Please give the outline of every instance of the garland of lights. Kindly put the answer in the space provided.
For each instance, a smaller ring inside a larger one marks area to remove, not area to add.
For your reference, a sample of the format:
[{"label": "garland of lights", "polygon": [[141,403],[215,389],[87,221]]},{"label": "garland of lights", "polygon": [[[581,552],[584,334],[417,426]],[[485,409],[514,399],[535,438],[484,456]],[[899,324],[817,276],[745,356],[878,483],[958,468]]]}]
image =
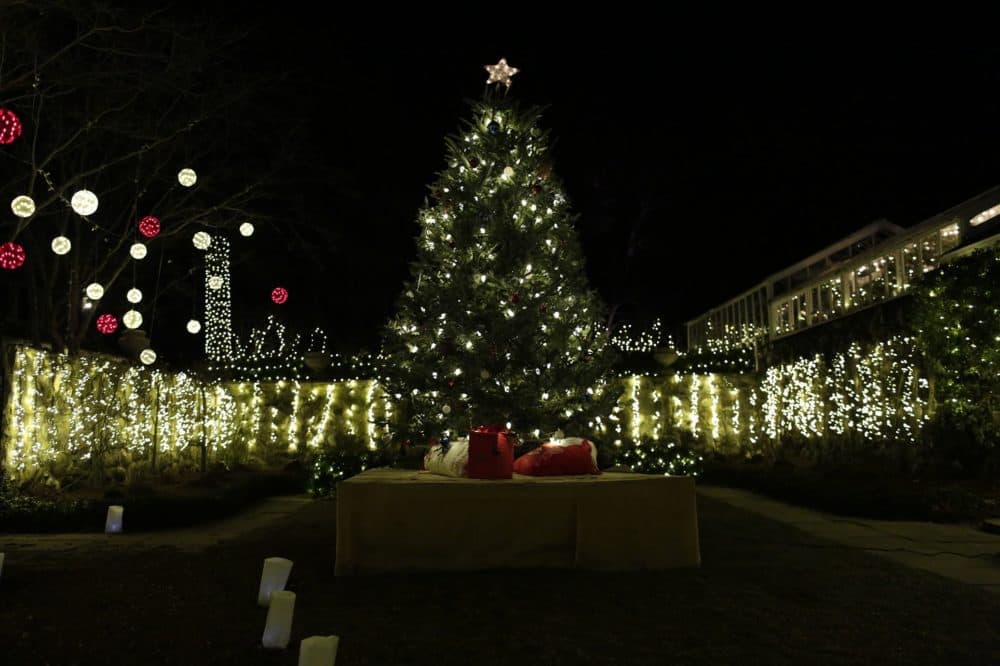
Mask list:
[{"label": "garland of lights", "polygon": [[205,354],[211,363],[232,363],[236,358],[236,351],[233,344],[230,267],[230,245],[228,239],[221,235],[216,235],[207,247],[205,258]]}]

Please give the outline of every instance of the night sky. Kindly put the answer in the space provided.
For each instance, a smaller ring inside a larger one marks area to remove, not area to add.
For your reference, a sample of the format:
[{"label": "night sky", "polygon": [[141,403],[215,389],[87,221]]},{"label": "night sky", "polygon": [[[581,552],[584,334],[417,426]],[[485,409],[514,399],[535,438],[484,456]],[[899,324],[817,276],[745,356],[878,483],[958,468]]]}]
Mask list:
[{"label": "night sky", "polygon": [[[618,28],[550,34],[499,29],[467,39],[450,29],[388,34],[355,25],[279,15],[264,18],[259,53],[261,66],[285,68],[301,79],[301,91],[272,113],[305,119],[311,138],[303,150],[301,179],[287,194],[298,203],[292,213],[311,217],[315,227],[283,256],[280,228],[259,235],[271,254],[265,270],[259,270],[260,253],[246,256],[233,270],[238,330],[261,316],[260,296],[273,282],[287,285],[293,297],[280,311],[283,319],[303,329],[321,324],[341,352],[373,347],[415,255],[416,214],[444,157],[444,136],[456,130],[467,109],[464,100],[482,95],[486,76],[483,66],[503,57],[520,70],[511,92],[523,102],[550,106],[542,121],[556,137],[555,166],[576,212],[593,285],[628,318],[640,321],[656,316],[677,325],[844,235],[881,217],[909,227],[1000,182],[1000,48],[971,40],[908,42],[873,35],[716,37],[709,27],[689,30],[679,24],[650,35]],[[280,125],[269,140],[282,141]]]}]

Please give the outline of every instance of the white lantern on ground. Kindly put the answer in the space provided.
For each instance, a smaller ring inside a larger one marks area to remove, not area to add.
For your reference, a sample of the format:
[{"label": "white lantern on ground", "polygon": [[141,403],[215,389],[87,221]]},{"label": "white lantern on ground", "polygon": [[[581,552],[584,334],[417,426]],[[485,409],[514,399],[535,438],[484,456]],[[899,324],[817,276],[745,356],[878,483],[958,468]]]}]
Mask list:
[{"label": "white lantern on ground", "polygon": [[81,216],[85,216],[93,214],[98,208],[98,197],[92,192],[88,190],[79,190],[71,197],[71,206],[74,211]]},{"label": "white lantern on ground", "polygon": [[136,329],[142,325],[143,319],[141,313],[133,309],[128,311],[122,316],[122,321],[128,329]]},{"label": "white lantern on ground", "polygon": [[254,233],[255,229],[254,225],[248,222],[245,222],[240,225],[239,230],[240,234],[245,237],[250,237]]},{"label": "white lantern on ground", "polygon": [[92,300],[98,300],[102,298],[104,293],[104,289],[102,285],[98,283],[94,282],[87,286],[85,292],[88,298]]},{"label": "white lantern on ground", "polygon": [[207,233],[203,231],[199,231],[194,234],[192,240],[194,247],[200,250],[207,250],[211,242],[211,236]]},{"label": "white lantern on ground", "polygon": [[126,293],[126,298],[129,302],[133,304],[137,304],[141,302],[143,296],[141,291],[136,288],[132,288]]},{"label": "white lantern on ground", "polygon": [[11,203],[11,208],[14,214],[19,217],[24,218],[30,217],[35,211],[36,207],[32,197],[25,195],[20,195],[13,199]]},{"label": "white lantern on ground", "polygon": [[182,186],[189,187],[193,186],[197,180],[197,174],[192,168],[185,168],[181,170],[177,174],[178,181]]},{"label": "white lantern on ground", "polygon": [[258,595],[258,606],[268,606],[272,594],[277,591],[283,590],[290,574],[293,564],[291,560],[279,557],[271,557],[264,560]]},{"label": "white lantern on ground", "polygon": [[61,256],[67,254],[71,249],[72,243],[66,236],[56,236],[51,243],[51,248],[54,253]]},{"label": "white lantern on ground", "polygon": [[120,505],[113,505],[108,507],[105,529],[106,534],[121,533],[123,529],[123,514],[124,508]]},{"label": "white lantern on ground", "polygon": [[145,244],[141,243],[136,243],[131,246],[130,251],[131,257],[137,260],[140,260],[146,257],[147,253],[147,248]]},{"label": "white lantern on ground", "polygon": [[201,329],[201,325],[199,321],[192,319],[187,322],[186,329],[190,334],[195,334],[199,333]]},{"label": "white lantern on ground", "polygon": [[335,666],[336,655],[339,644],[339,637],[334,635],[328,636],[312,636],[302,640],[300,646],[298,666]]},{"label": "white lantern on ground", "polygon": [[272,593],[262,640],[263,647],[274,649],[283,649],[287,647],[290,637],[296,594],[289,591],[282,590]]},{"label": "white lantern on ground", "polygon": [[148,348],[141,351],[139,357],[140,361],[145,365],[149,365],[153,364],[157,360],[157,356],[154,350]]}]

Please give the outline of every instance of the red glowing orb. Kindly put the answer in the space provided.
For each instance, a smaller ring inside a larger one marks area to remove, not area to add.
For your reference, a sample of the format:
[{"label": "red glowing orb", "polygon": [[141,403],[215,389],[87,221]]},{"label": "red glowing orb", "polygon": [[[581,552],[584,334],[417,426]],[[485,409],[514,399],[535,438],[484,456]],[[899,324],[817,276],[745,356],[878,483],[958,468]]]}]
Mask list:
[{"label": "red glowing orb", "polygon": [[12,111],[0,108],[0,144],[6,145],[11,143],[17,139],[22,133],[22,125],[17,115]]},{"label": "red glowing orb", "polygon": [[15,270],[23,265],[26,257],[24,249],[22,246],[13,242],[6,242],[0,245],[0,268],[8,270]]},{"label": "red glowing orb", "polygon": [[271,295],[271,300],[276,304],[283,304],[287,301],[288,297],[288,292],[285,288],[281,287],[277,287],[272,290]]},{"label": "red glowing orb", "polygon": [[152,238],[160,233],[161,228],[159,219],[154,216],[146,216],[140,220],[138,229],[140,233],[147,238]]},{"label": "red glowing orb", "polygon": [[114,333],[117,329],[119,324],[117,318],[111,314],[102,314],[96,318],[96,325],[97,329],[101,334],[108,335]]}]

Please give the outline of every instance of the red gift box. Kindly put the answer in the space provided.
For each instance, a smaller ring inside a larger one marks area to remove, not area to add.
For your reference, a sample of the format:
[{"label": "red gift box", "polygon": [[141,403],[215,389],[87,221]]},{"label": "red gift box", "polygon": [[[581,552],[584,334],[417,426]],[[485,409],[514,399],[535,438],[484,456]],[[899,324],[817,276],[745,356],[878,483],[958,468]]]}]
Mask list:
[{"label": "red gift box", "polygon": [[514,438],[511,432],[499,425],[481,426],[469,431],[469,454],[467,470],[469,478],[482,479],[512,479],[513,473],[513,460]]}]

